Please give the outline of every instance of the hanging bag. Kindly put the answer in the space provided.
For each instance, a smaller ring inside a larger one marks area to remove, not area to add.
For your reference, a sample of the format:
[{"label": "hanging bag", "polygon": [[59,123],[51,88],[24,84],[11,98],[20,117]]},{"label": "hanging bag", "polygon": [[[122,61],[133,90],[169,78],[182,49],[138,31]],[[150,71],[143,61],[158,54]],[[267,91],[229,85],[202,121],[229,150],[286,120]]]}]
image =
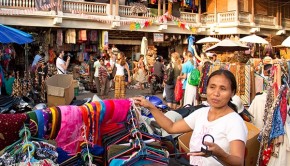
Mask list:
[{"label": "hanging bag", "polygon": [[171,62],[168,66],[168,67],[165,71],[164,78],[163,76],[163,81],[168,85],[173,85],[174,83],[174,67]]},{"label": "hanging bag", "polygon": [[188,82],[189,84],[194,86],[198,86],[200,82],[200,73],[198,69],[193,69],[190,74],[188,78]]},{"label": "hanging bag", "polygon": [[177,102],[181,100],[183,96],[183,91],[182,87],[183,85],[181,81],[182,80],[177,80],[176,83],[174,91],[175,98],[175,102],[176,100]]}]

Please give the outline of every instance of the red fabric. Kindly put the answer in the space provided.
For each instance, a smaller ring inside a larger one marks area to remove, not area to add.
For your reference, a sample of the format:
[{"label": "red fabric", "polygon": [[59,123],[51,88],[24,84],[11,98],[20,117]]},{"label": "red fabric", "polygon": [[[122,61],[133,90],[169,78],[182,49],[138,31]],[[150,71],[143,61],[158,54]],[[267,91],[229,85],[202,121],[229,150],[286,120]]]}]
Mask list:
[{"label": "red fabric", "polygon": [[282,120],[283,126],[284,126],[286,120],[287,114],[287,100],[286,98],[287,90],[286,90],[282,92],[282,97],[280,107],[280,112]]},{"label": "red fabric", "polygon": [[262,165],[265,165],[266,166],[268,163],[271,157],[271,155],[273,147],[271,144],[268,148],[264,149],[263,153],[262,156],[263,154],[262,161]]},{"label": "red fabric", "polygon": [[0,114],[0,150],[13,143],[19,139],[19,132],[24,125],[24,123],[27,117],[26,118],[26,114]]},{"label": "red fabric", "polygon": [[113,100],[104,100],[104,103],[106,107],[106,110],[103,121],[102,123],[105,124],[110,123],[111,120],[113,116],[115,107]]},{"label": "red fabric", "polygon": [[183,96],[183,92],[182,85],[183,85],[181,81],[182,80],[177,80],[176,83],[174,92],[175,98],[175,99],[177,102],[181,100]]}]

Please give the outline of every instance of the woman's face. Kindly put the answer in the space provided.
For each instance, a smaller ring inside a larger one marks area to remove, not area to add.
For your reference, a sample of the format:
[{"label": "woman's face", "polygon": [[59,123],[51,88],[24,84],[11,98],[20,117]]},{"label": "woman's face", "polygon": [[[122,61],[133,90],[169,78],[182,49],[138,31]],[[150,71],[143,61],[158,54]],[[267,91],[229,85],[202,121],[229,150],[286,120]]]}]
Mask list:
[{"label": "woman's face", "polygon": [[99,61],[102,66],[104,65],[104,60],[101,60]]},{"label": "woman's face", "polygon": [[117,57],[118,61],[119,60],[124,57],[120,54],[118,54]]},{"label": "woman's face", "polygon": [[216,75],[212,77],[211,78],[208,83],[207,90],[207,100],[211,107],[217,108],[221,108],[227,105],[234,93],[231,88],[231,83],[229,79],[224,75],[223,74],[221,75]]}]

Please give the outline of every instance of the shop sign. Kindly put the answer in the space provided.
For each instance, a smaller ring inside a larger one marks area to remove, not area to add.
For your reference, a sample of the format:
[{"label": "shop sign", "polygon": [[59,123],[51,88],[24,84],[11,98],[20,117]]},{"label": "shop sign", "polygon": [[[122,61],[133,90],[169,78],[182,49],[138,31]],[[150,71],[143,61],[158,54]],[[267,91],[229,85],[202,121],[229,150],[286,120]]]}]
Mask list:
[{"label": "shop sign", "polygon": [[164,40],[164,34],[162,33],[153,33],[153,38],[154,42],[163,42]]}]

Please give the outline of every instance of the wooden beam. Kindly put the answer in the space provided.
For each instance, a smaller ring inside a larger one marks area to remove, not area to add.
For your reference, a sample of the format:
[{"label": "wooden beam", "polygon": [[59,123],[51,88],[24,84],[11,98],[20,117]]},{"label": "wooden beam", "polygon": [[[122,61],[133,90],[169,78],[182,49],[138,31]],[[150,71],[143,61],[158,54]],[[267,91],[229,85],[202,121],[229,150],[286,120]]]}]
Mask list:
[{"label": "wooden beam", "polygon": [[168,12],[169,16],[172,15],[172,2],[169,2],[168,0]]},{"label": "wooden beam", "polygon": [[113,0],[110,0],[110,10],[109,15],[112,15],[112,12]]},{"label": "wooden beam", "polygon": [[115,13],[116,16],[119,16],[119,0],[116,0]]},{"label": "wooden beam", "polygon": [[161,0],[158,0],[158,16],[161,16]]},{"label": "wooden beam", "polygon": [[166,12],[166,2],[167,1],[163,0],[163,14],[167,13]]},{"label": "wooden beam", "polygon": [[251,18],[251,22],[254,23],[254,19],[255,9],[255,4],[254,0],[251,0],[252,7],[251,10],[251,15],[252,13]]}]

